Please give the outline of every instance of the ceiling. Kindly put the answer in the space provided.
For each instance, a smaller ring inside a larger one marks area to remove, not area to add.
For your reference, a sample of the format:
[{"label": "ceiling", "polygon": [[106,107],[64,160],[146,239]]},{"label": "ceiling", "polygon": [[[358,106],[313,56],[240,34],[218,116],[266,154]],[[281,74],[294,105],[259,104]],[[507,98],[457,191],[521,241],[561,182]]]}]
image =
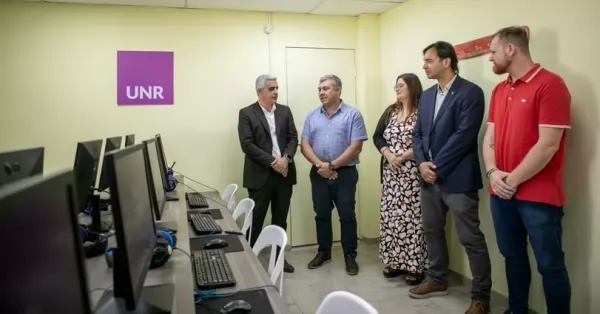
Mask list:
[{"label": "ceiling", "polygon": [[119,5],[148,6],[200,9],[236,10],[247,11],[282,12],[293,13],[327,15],[357,16],[363,14],[380,14],[390,9],[398,4],[407,0],[11,0],[18,2],[45,2]]}]

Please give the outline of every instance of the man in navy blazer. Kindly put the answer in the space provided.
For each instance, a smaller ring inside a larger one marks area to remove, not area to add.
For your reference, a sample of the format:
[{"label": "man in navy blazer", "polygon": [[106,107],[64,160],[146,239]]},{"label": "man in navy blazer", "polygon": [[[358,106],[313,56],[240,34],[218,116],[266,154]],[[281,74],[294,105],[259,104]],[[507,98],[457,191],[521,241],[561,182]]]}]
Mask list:
[{"label": "man in navy blazer", "polygon": [[479,227],[480,223],[478,211],[478,190],[483,187],[478,153],[478,135],[484,115],[485,107],[484,93],[480,87],[458,75],[458,59],[453,47],[450,43],[439,41],[424,49],[424,69],[428,79],[435,79],[439,82],[425,91],[420,98],[417,121],[413,133],[413,148],[415,159],[418,165],[421,178],[421,205],[424,229],[429,255],[428,280],[408,292],[412,298],[426,298],[436,295],[444,295],[448,293],[446,281],[449,267],[449,259],[445,235],[446,214],[448,210],[453,214],[455,225],[459,238],[467,253],[473,278],[472,287],[472,303],[466,313],[471,314],[488,313],[491,287],[491,265],[485,238]]}]

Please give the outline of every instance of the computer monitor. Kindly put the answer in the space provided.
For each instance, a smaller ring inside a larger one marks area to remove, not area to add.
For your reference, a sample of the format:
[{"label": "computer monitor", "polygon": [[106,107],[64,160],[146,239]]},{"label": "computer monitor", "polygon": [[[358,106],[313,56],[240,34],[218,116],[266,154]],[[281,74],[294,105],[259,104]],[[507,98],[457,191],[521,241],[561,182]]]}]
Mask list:
[{"label": "computer monitor", "polygon": [[72,170],[43,177],[39,175],[7,185],[0,190],[0,245],[7,250],[5,258],[0,259],[0,276],[3,287],[3,300],[0,304],[0,313],[38,313],[91,314],[79,227],[77,223],[76,212],[78,208]]},{"label": "computer monitor", "polygon": [[77,212],[83,212],[88,207],[90,194],[93,193],[102,146],[102,140],[90,140],[92,141],[78,142],[77,144],[73,170],[78,193],[77,197],[80,207]]},{"label": "computer monitor", "polygon": [[116,136],[118,137],[114,137],[108,138],[106,140],[105,153],[107,153],[113,150],[116,150],[121,148],[122,142],[122,136]]},{"label": "computer monitor", "polygon": [[[107,138],[106,140],[104,152],[105,157],[107,155],[106,154],[112,151],[117,150],[121,148],[122,136],[117,136],[119,137],[115,137]],[[107,176],[105,164],[103,159],[102,168],[102,170],[100,176],[98,188],[98,190],[103,191],[110,187],[109,186],[108,179],[105,177]]]},{"label": "computer monitor", "polygon": [[77,189],[77,198],[79,206],[76,211],[91,215],[92,221],[88,227],[91,231],[100,233],[108,231],[108,228],[103,228],[101,217],[101,200],[99,195],[94,193],[94,189],[103,141],[101,139],[77,143],[73,172],[74,172],[75,182]]},{"label": "computer monitor", "polygon": [[166,158],[162,141],[161,135],[157,134],[155,137],[156,141],[156,145],[158,152],[158,156],[163,186],[166,191],[168,191],[169,184],[168,181],[168,176],[167,169],[168,167]]},{"label": "computer monitor", "polygon": [[114,297],[123,300],[127,311],[133,311],[141,307],[154,307],[140,300],[144,283],[151,261],[156,243],[156,237],[154,221],[151,209],[148,185],[144,160],[144,144],[138,144],[121,150],[109,152],[105,156],[110,186],[113,217],[117,243],[117,247],[113,254],[113,267]]},{"label": "computer monitor", "polygon": [[128,134],[130,135],[126,135],[125,140],[125,147],[127,147],[131,146],[135,144],[135,134]]},{"label": "computer monitor", "polygon": [[146,171],[150,193],[150,197],[155,219],[160,221],[162,218],[162,213],[164,209],[166,199],[160,170],[160,166],[157,147],[155,138],[154,138],[143,141],[144,147],[144,152],[146,164]]},{"label": "computer monitor", "polygon": [[0,152],[0,187],[9,183],[15,182],[25,178],[43,173],[44,153],[44,147],[37,147],[26,149]]}]

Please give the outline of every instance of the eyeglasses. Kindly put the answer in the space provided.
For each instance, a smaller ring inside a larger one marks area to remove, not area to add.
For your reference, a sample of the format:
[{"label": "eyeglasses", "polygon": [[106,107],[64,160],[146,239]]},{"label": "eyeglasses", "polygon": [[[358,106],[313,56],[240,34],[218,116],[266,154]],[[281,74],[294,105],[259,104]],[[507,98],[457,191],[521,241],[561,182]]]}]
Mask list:
[{"label": "eyeglasses", "polygon": [[393,88],[393,90],[397,92],[399,90],[405,86],[404,84],[398,84],[400,85],[395,85]]}]

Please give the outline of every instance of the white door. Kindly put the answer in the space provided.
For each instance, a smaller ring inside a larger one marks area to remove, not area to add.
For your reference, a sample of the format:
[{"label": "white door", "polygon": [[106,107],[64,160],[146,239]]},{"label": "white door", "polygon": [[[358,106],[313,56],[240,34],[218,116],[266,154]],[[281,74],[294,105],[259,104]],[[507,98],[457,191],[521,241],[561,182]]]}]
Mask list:
[{"label": "white door", "polygon": [[[293,114],[300,139],[302,133],[305,119],[309,112],[321,105],[318,95],[318,87],[320,77],[327,74],[335,74],[342,80],[342,98],[347,105],[356,106],[356,83],[355,54],[353,49],[290,48],[289,46],[286,50],[287,82],[287,103]],[[295,187],[291,201],[290,218],[290,241],[292,246],[312,245],[317,243],[316,230],[309,173],[311,165],[303,156],[299,147],[295,159],[298,177],[298,183]],[[340,241],[340,225],[337,211],[335,207],[332,214],[333,236],[334,241]],[[360,213],[357,207],[356,214]]]}]

